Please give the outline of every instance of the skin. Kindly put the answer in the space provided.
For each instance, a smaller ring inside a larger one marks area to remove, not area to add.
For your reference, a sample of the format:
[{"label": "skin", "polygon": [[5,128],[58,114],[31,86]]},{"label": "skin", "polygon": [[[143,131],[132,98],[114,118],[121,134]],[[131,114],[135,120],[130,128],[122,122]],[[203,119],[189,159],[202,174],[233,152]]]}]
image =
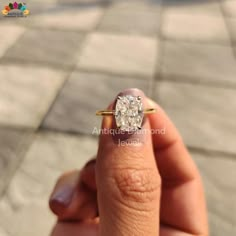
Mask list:
[{"label": "skin", "polygon": [[[165,134],[153,134],[149,133],[127,136],[114,136],[110,134],[101,134],[96,159],[91,161],[80,171],[74,170],[63,174],[57,182],[49,200],[49,206],[58,219],[51,235],[56,236],[68,235],[73,236],[95,236],[100,235],[104,236],[141,235],[158,236],[208,236],[207,214],[203,189],[200,175],[178,132],[162,108],[145,96],[142,91],[135,89],[128,89],[118,95],[130,94],[142,97],[145,107],[155,107],[159,112],[146,116],[141,129],[160,129],[165,128]],[[118,146],[118,139],[127,140],[140,140],[141,146]],[[103,117],[102,128],[114,128],[114,117]],[[108,108],[114,108],[114,101]]]}]

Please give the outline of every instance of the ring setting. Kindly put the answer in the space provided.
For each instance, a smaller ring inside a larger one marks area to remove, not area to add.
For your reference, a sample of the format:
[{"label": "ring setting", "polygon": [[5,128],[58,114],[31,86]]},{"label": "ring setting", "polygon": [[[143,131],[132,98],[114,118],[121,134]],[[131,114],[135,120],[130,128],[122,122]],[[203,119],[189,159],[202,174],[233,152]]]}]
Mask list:
[{"label": "ring setting", "polygon": [[116,125],[120,130],[130,132],[135,131],[139,129],[141,129],[143,120],[145,114],[151,114],[156,112],[155,108],[144,109],[143,107],[142,98],[139,96],[127,95],[123,95],[125,96],[118,96],[116,101],[115,110],[101,110],[96,112],[96,115],[101,116],[107,116],[114,115],[115,117]]}]

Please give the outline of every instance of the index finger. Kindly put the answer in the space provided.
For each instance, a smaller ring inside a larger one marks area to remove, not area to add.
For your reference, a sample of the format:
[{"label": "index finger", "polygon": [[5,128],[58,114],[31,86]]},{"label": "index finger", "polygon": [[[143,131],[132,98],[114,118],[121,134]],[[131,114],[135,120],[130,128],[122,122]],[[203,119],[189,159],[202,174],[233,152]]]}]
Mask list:
[{"label": "index finger", "polygon": [[171,228],[194,235],[208,235],[207,217],[204,194],[201,181],[200,175],[196,166],[185,146],[180,135],[174,125],[161,107],[151,100],[148,100],[150,106],[157,109],[158,112],[149,116],[149,119],[152,130],[153,147],[158,168],[162,181],[162,192],[161,203],[160,220],[162,224]]},{"label": "index finger", "polygon": [[155,108],[158,112],[148,116],[149,118],[152,130],[153,145],[156,159],[162,179],[173,182],[178,182],[182,183],[199,177],[199,174],[195,164],[185,146],[179,133],[174,125],[163,109],[152,100],[148,99],[150,106]]}]

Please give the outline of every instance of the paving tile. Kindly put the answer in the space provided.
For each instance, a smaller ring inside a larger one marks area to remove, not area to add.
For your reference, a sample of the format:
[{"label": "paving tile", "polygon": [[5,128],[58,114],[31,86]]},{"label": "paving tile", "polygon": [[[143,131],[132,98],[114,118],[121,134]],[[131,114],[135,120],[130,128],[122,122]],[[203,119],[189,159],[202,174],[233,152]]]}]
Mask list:
[{"label": "paving tile", "polygon": [[3,236],[9,236],[9,234],[4,230],[6,229],[3,229],[0,225],[0,235]]},{"label": "paving tile", "polygon": [[201,81],[205,81],[224,84],[225,83],[231,83],[235,84],[236,65],[236,61],[233,54],[232,48],[227,46],[210,44],[206,45],[202,44],[181,42],[168,42],[167,40],[164,44],[164,52],[162,68],[161,72],[163,77],[176,77],[180,78],[184,77],[190,80]]},{"label": "paving tile", "polygon": [[[21,166],[12,180],[7,192],[0,203],[0,210],[2,215],[0,219],[0,224],[5,231],[9,232],[9,235],[26,236],[35,235],[33,236],[49,235],[52,228],[56,220],[55,218],[49,210],[47,202],[50,194],[57,178],[64,171],[77,168],[81,168],[85,163],[96,151],[96,142],[94,139],[72,136],[57,134],[43,133],[38,135],[38,136],[28,152]],[[29,225],[33,225],[35,227],[29,227]]]},{"label": "paving tile", "polygon": [[177,14],[200,15],[215,16],[222,16],[221,8],[219,2],[214,0],[199,0],[195,1],[183,0],[165,0],[161,2],[163,3],[162,4],[165,12]]},{"label": "paving tile", "polygon": [[157,41],[153,38],[138,36],[126,36],[107,34],[98,33],[94,33],[89,35],[80,56],[79,60],[78,67],[93,70],[93,69],[98,70],[117,73],[122,74],[137,74],[143,76],[151,76],[155,73],[156,57],[158,53],[158,45]]},{"label": "paving tile", "polygon": [[133,1],[127,2],[119,1],[115,1],[114,4],[109,7],[102,19],[98,28],[99,30],[104,31],[108,31],[125,33],[144,34],[149,34],[154,35],[159,32],[160,24],[160,2],[148,3],[148,1]]},{"label": "paving tile", "polygon": [[209,214],[209,219],[211,235],[217,236],[228,235],[234,235],[236,231],[235,220],[236,222],[236,203],[235,205],[236,191],[235,183],[236,175],[235,169],[236,167],[236,160],[231,159],[223,155],[209,154],[204,154],[194,153],[193,156],[198,166],[204,182]]},{"label": "paving tile", "polygon": [[31,2],[30,3],[34,2],[32,3],[40,3],[43,4],[41,3],[46,4],[50,3],[48,4],[53,3],[57,3],[57,0],[34,0]]},{"label": "paving tile", "polygon": [[1,23],[0,26],[1,35],[0,40],[0,59],[12,45],[14,45],[20,37],[25,31],[25,28],[20,26],[9,24],[7,24]]},{"label": "paving tile", "polygon": [[73,5],[84,6],[91,5],[89,6],[94,5],[102,5],[100,4],[104,5],[106,4],[106,5],[110,3],[112,1],[110,0],[57,0],[58,3],[62,5]]},{"label": "paving tile", "polygon": [[[46,198],[51,191],[56,179],[64,172],[69,170],[80,169],[85,165],[87,161],[94,157],[97,151],[97,142],[96,138],[79,136],[48,132],[42,132],[38,134],[38,135],[33,144],[27,153],[23,163],[20,167],[20,171],[26,175],[31,176],[35,180],[43,185],[43,184],[47,183],[43,188],[46,192]],[[42,176],[42,172],[46,173]]]},{"label": "paving tile", "polygon": [[224,12],[225,12],[227,16],[234,17],[236,17],[236,1],[234,0],[223,0],[221,1],[223,6]]},{"label": "paving tile", "polygon": [[33,0],[35,1],[28,1],[27,3],[27,7],[30,11],[30,17],[25,19],[27,20],[23,22],[29,24],[33,20],[35,16],[42,14],[49,11],[57,6],[57,0],[41,0],[43,1],[37,0]]},{"label": "paving tile", "polygon": [[[28,23],[35,25],[39,27],[46,28],[59,29],[66,30],[64,29],[73,30],[85,30],[85,31],[94,29],[96,26],[100,18],[103,14],[103,8],[97,6],[93,6],[75,7],[76,6],[71,7],[59,6],[58,5],[50,8],[46,11],[41,14],[36,16],[37,17],[32,17],[31,21]],[[73,22],[71,19],[73,16]]]},{"label": "paving tile", "polygon": [[48,110],[63,82],[65,78],[65,73],[59,70],[54,70],[44,67],[19,66],[1,65],[0,68],[0,124],[11,126],[19,126],[37,128]]},{"label": "paving tile", "polygon": [[12,59],[12,58],[21,60],[46,64],[52,64],[66,66],[73,66],[75,62],[75,55],[79,47],[82,38],[81,34],[73,32],[69,32],[65,33],[65,32],[46,30],[38,29],[39,30],[29,29],[21,38],[7,53],[5,56],[8,59]]},{"label": "paving tile", "polygon": [[28,147],[30,144],[31,135],[29,131],[18,131],[13,129],[0,127],[0,180],[1,178],[0,185],[0,195],[1,197],[10,180],[16,170],[18,166],[21,162],[25,151]]},{"label": "paving tile", "polygon": [[178,14],[169,12],[163,14],[163,18],[162,33],[164,38],[169,39],[189,41],[212,42],[220,42],[229,44],[230,40],[229,36],[223,16],[220,17],[201,14]]},{"label": "paving tile", "polygon": [[236,118],[236,93],[234,89],[228,89],[212,87],[194,84],[195,85],[188,84],[165,82],[156,84],[155,100],[162,105],[174,122],[182,135],[186,144],[190,146],[199,148],[236,153],[235,138],[235,134],[231,131],[236,130],[235,116]]},{"label": "paving tile", "polygon": [[94,128],[100,128],[101,124],[101,118],[95,116],[96,109],[97,110],[106,108],[119,92],[126,88],[137,87],[148,93],[148,82],[140,79],[124,78],[99,74],[74,72],[64,88],[61,92],[58,98],[44,122],[43,126],[47,128],[51,128],[64,131],[68,131],[79,132],[89,134],[93,133]]},{"label": "paving tile", "polygon": [[162,33],[165,38],[183,40],[197,41],[204,42],[219,42],[230,43],[227,28],[225,24],[223,16],[219,2],[212,0],[188,1],[167,0],[163,2],[164,8],[162,15],[163,24],[162,27]]}]

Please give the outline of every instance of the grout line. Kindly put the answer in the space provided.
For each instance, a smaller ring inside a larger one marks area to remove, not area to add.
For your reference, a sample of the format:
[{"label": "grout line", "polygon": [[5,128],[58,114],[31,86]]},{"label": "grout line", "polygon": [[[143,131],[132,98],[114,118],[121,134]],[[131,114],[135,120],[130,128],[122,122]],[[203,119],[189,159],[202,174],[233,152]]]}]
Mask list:
[{"label": "grout line", "polygon": [[146,78],[150,79],[151,77],[151,75],[143,75],[132,73],[120,73],[109,71],[97,69],[87,69],[85,68],[72,65],[67,66],[54,63],[48,64],[47,62],[43,63],[42,60],[40,63],[36,61],[30,61],[19,59],[13,58],[7,57],[9,58],[0,59],[0,63],[6,65],[32,65],[36,67],[40,67],[45,66],[66,71],[66,72],[70,72],[72,69],[77,72],[92,73],[96,73],[113,76],[129,78],[148,79]]},{"label": "grout line", "polygon": [[[69,80],[70,77],[76,69],[77,65],[76,61],[74,64],[74,65],[68,73],[66,77],[65,75],[65,79],[63,83],[62,84],[61,88],[59,88],[57,93],[50,105],[49,108],[42,119],[40,125],[39,123],[38,129],[40,129],[50,112],[52,111],[53,107],[55,104],[63,89],[66,85],[66,84]],[[76,50],[78,51],[78,52],[82,50],[83,47],[86,42],[86,38],[87,36],[86,34],[82,40],[81,38],[81,43]]]},{"label": "grout line", "polygon": [[[8,66],[17,65],[32,65],[37,68],[43,67],[45,66],[52,69],[58,69],[68,73],[72,71],[80,73],[93,73],[102,74],[108,76],[120,77],[122,79],[123,77],[126,78],[145,80],[154,80],[148,83],[152,85],[156,85],[159,81],[161,83],[170,82],[182,84],[198,85],[202,86],[206,86],[225,89],[236,89],[236,82],[216,81],[212,82],[209,78],[205,81],[201,80],[197,77],[193,78],[189,78],[188,76],[182,76],[171,74],[166,76],[161,73],[155,73],[154,76],[150,75],[131,74],[121,73],[114,72],[110,71],[95,69],[88,69],[72,65],[69,66],[57,64],[51,64],[40,62],[40,64],[36,61],[21,60],[14,58],[8,58],[0,59],[1,65],[10,65]],[[152,97],[154,96],[154,86],[151,91]],[[162,45],[162,58],[163,60],[164,49]],[[161,64],[160,67],[161,69]]]},{"label": "grout line", "polygon": [[[99,30],[99,27],[102,20],[105,15],[108,8],[112,3],[108,1],[107,3],[103,5],[102,3],[101,7],[102,7],[104,11],[103,16],[100,17],[95,28],[86,30],[80,29],[76,30],[63,28],[52,27],[42,26],[32,23],[32,24],[28,23],[20,24],[19,25],[26,28],[26,29],[47,30],[66,32],[72,33],[81,33],[83,34],[97,32],[97,33],[112,34],[119,36],[137,36],[155,38],[157,34],[155,33],[146,34],[142,32],[138,33],[131,33],[127,32],[117,31],[114,29],[109,29],[109,31],[105,30]],[[197,43],[209,45],[209,44],[224,45],[224,46],[228,45],[228,42],[220,41],[221,40],[215,41],[191,40],[185,39],[182,40],[170,38],[165,38],[162,34],[162,30],[159,30],[158,35],[165,40],[176,42]],[[162,0],[162,4],[161,2],[160,7],[161,9],[160,14],[163,15],[165,5]],[[225,15],[222,12],[223,16]],[[7,22],[10,23],[12,22]]]},{"label": "grout line", "polygon": [[199,44],[204,46],[208,46],[210,45],[230,47],[232,46],[231,37],[229,37],[230,39],[229,41],[217,40],[213,41],[209,40],[209,41],[200,40],[196,40],[180,39],[174,38],[164,37],[161,32],[155,33],[149,33],[137,32],[117,31],[114,29],[105,30],[99,29],[99,22],[98,24],[95,28],[87,30],[77,29],[79,30],[74,30],[63,28],[57,29],[59,28],[53,27],[47,27],[35,25],[26,25],[28,24],[22,25],[20,24],[18,25],[26,28],[26,30],[24,33],[28,30],[38,30],[57,31],[67,33],[89,34],[96,33],[119,36],[123,36],[134,37],[134,36],[139,37],[144,37],[152,39],[156,39],[157,36],[164,40],[165,41],[167,41],[175,43],[180,43]]},{"label": "grout line", "polygon": [[111,2],[108,0],[104,0],[98,1],[94,0],[93,2],[83,1],[85,2],[74,2],[72,3],[64,1],[57,0],[56,3],[56,5],[61,6],[70,7],[74,6],[79,7],[89,7],[93,6],[92,7],[96,6],[97,7],[102,6],[102,7],[106,6]]},{"label": "grout line", "polygon": [[[148,33],[138,32],[118,31],[112,28],[108,30],[103,29],[99,29],[100,23],[103,17],[102,15],[99,21],[95,27],[91,29],[79,29],[75,30],[68,28],[59,28],[51,26],[52,27],[42,26],[33,23],[31,24],[28,23],[24,24],[17,24],[22,27],[23,27],[27,30],[43,30],[54,31],[58,31],[66,33],[78,33],[82,34],[95,33],[110,34],[118,36],[137,36],[144,37],[155,38],[156,37],[156,33]],[[104,15],[106,14],[104,11]],[[103,10],[106,11],[106,9]]]},{"label": "grout line", "polygon": [[112,3],[108,1],[106,5],[106,7],[104,7],[104,11],[102,15],[99,19],[97,23],[95,29],[94,27],[93,31],[98,31],[99,29],[99,25],[100,27],[101,23],[105,17],[106,13],[107,13],[108,9],[112,4]]},{"label": "grout line", "polygon": [[102,19],[106,13],[105,14],[106,9],[104,9],[104,14],[100,19],[100,23],[99,21],[95,27],[96,28],[85,30],[81,29],[75,30],[63,28],[51,27],[42,26],[35,24],[19,24],[19,26],[25,27],[27,32],[27,28],[29,30],[43,30],[54,31],[58,31],[66,33],[73,33],[88,34],[92,33],[111,34],[117,36],[131,36],[129,37],[135,36],[152,38],[156,38],[157,35],[163,39],[172,42],[179,42],[196,44],[207,45],[208,45],[231,46],[232,42],[229,40],[230,42],[222,40],[208,40],[210,41],[205,40],[201,40],[195,39],[197,40],[186,39],[182,39],[165,37],[163,36],[161,31],[158,33],[150,33],[138,32],[118,31],[112,28],[108,30],[103,29],[99,29],[100,24]]},{"label": "grout line", "polygon": [[[177,43],[179,42],[196,44],[207,45],[213,45],[226,46],[230,44],[231,43],[227,40],[209,40],[193,39],[180,39],[172,37],[173,38],[164,36],[163,32],[161,29],[160,35],[161,39],[163,39],[165,41],[175,42]],[[166,4],[165,5],[165,0],[162,0],[162,7],[163,7],[162,11],[162,15],[164,15],[165,12],[168,7],[168,3]],[[220,0],[213,0],[217,2]],[[162,19],[162,24],[163,22],[163,17]]]},{"label": "grout line", "polygon": [[73,69],[74,65],[65,65],[54,63],[53,62],[49,64],[48,62],[42,61],[37,61],[25,59],[20,59],[7,56],[9,57],[0,58],[0,61],[1,65],[27,65],[33,66],[37,68],[38,67],[49,67],[65,71],[71,71],[69,70]]},{"label": "grout line", "polygon": [[163,17],[164,5],[163,1],[165,0],[162,0],[160,6],[160,26],[158,34],[159,36],[159,58],[157,72],[154,77],[152,91],[152,96],[153,100],[155,95],[155,98],[158,98],[158,92],[156,92],[156,81],[162,80],[161,79],[161,70],[163,65],[164,51],[164,42],[162,38],[162,33],[163,21]]},{"label": "grout line", "polygon": [[11,125],[5,124],[0,124],[0,129],[10,130],[14,131],[31,133],[32,134],[36,135],[42,133],[48,133],[46,132],[55,133],[68,135],[75,136],[85,136],[93,138],[97,138],[99,136],[84,133],[82,132],[71,130],[61,130],[51,127],[47,127],[41,126],[37,128],[24,126]]},{"label": "grout line", "polygon": [[43,126],[37,131],[40,133],[53,133],[57,134],[66,135],[82,137],[86,137],[94,139],[98,139],[99,136],[94,135],[81,132],[73,130],[61,130],[51,127],[43,127]]},{"label": "grout line", "polygon": [[2,199],[6,194],[12,181],[12,180],[20,168],[25,158],[27,153],[32,145],[37,135],[33,130],[31,134],[28,130],[29,133],[28,134],[27,140],[28,138],[28,146],[26,142],[25,145],[26,146],[24,149],[24,145],[25,139],[21,144],[17,151],[16,155],[18,156],[19,160],[19,161],[15,167],[11,174],[7,179],[7,183],[5,185],[4,189],[1,191],[0,196],[0,202]]},{"label": "grout line", "polygon": [[108,71],[96,69],[88,69],[80,67],[77,67],[76,70],[76,72],[81,72],[95,74],[102,74],[107,76],[111,76],[123,78],[127,79],[126,78],[142,80],[149,80],[153,77],[150,75],[143,75],[131,73],[130,74],[113,72],[112,71]]},{"label": "grout line", "polygon": [[158,76],[160,72],[161,64],[159,59],[159,55],[161,50],[161,44],[160,35],[161,27],[162,21],[161,23],[162,13],[162,0],[159,5],[159,10],[158,14],[159,14],[158,18],[159,22],[159,28],[156,34],[155,39],[157,46],[156,52],[154,73],[149,83],[149,87],[148,96],[151,98],[153,98],[155,91],[155,78],[158,77]]},{"label": "grout line", "polygon": [[166,83],[185,84],[193,85],[204,86],[208,87],[225,89],[234,90],[236,89],[236,84],[235,82],[217,81],[211,81],[209,78],[208,81],[199,80],[198,77],[192,78],[187,77],[187,76],[170,75],[164,76],[162,73],[160,80],[155,82]]},{"label": "grout line", "polygon": [[223,2],[220,0],[218,0],[220,5],[221,12],[223,16],[225,24],[226,27],[229,35],[230,41],[230,47],[231,45],[232,52],[236,60],[236,51],[234,50],[234,46],[233,35],[230,24],[228,21],[228,17],[225,11],[223,6]]},{"label": "grout line", "polygon": [[4,53],[0,58],[0,64],[1,62],[4,57],[8,52],[9,51],[14,47],[14,45],[18,43],[18,41],[19,43],[22,38],[23,38],[27,31],[27,28],[24,28],[24,32],[19,36],[21,37],[18,37],[16,41],[11,45],[10,44],[10,48],[9,46],[6,51]]},{"label": "grout line", "polygon": [[15,131],[24,132],[33,133],[37,131],[37,128],[35,127],[30,127],[17,125],[4,123],[1,122],[0,125],[0,129],[6,129]]},{"label": "grout line", "polygon": [[61,92],[65,86],[70,77],[73,72],[73,69],[70,73],[69,71],[68,73],[65,77],[63,82],[61,86],[58,90],[57,93],[54,98],[51,102],[51,105],[50,103],[48,109],[45,113],[41,120],[41,122],[39,122],[39,124],[37,128],[37,130],[39,130],[41,126],[42,126],[48,115],[52,110],[52,109],[56,102],[58,97],[60,96]]}]

